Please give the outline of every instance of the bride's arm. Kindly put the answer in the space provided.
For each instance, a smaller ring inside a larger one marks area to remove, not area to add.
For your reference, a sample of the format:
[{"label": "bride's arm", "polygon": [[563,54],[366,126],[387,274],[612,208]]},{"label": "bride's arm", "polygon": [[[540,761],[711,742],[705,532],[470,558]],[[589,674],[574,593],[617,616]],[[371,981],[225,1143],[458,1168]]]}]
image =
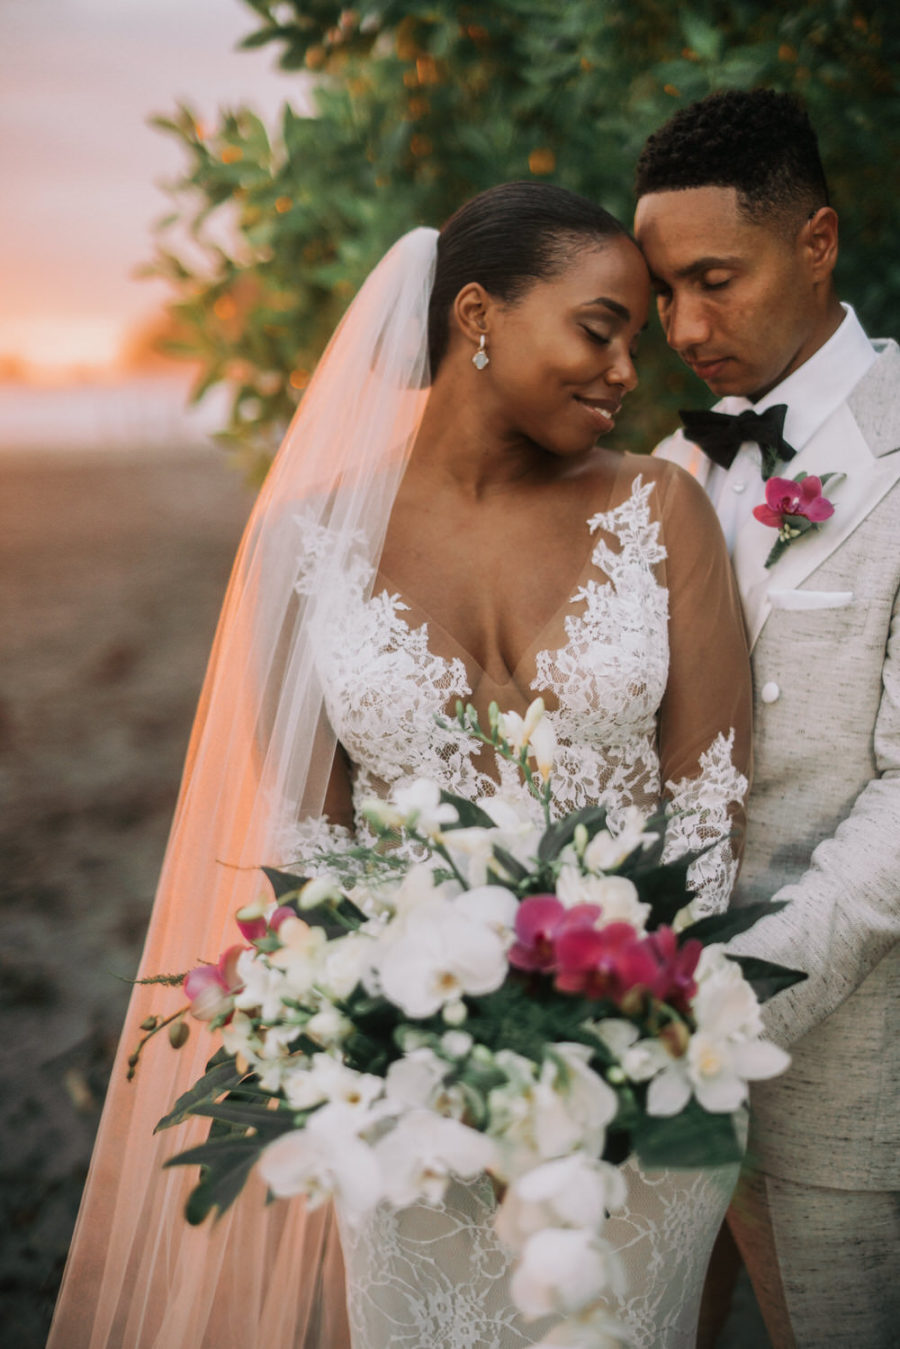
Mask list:
[{"label": "bride's arm", "polygon": [[672,465],[658,482],[662,516],[662,540],[666,549],[665,576],[669,594],[670,665],[666,692],[658,714],[661,773],[665,793],[677,814],[669,828],[669,856],[721,839],[721,844],[696,862],[689,876],[698,893],[692,909],[696,916],[725,909],[735,880],[742,843],[745,802],[751,767],[751,690],[750,667],[740,603],[719,522],[705,493],[690,476]]}]

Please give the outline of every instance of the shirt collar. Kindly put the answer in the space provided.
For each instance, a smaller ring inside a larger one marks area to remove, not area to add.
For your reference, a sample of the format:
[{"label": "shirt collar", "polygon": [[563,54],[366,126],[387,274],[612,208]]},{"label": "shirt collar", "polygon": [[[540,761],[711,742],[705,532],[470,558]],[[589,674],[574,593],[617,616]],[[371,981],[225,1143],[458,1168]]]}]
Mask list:
[{"label": "shirt collar", "polygon": [[715,410],[734,414],[750,408],[761,413],[773,405],[788,404],[783,434],[787,442],[799,451],[833,412],[843,403],[877,358],[877,353],[850,305],[842,304],[845,316],[835,333],[805,362],[754,404],[744,397],[728,396],[715,405]]}]

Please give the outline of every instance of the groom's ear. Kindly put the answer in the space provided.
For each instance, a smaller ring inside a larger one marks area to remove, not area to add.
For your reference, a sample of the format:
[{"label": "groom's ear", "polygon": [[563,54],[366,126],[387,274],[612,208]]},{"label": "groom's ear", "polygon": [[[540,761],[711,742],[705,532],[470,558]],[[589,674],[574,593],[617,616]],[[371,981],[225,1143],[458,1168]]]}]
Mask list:
[{"label": "groom's ear", "polygon": [[839,234],[838,217],[836,212],[831,206],[823,206],[811,214],[801,230],[800,241],[812,281],[820,283],[829,281],[836,265],[838,254]]},{"label": "groom's ear", "polygon": [[465,337],[477,345],[482,335],[487,335],[489,331],[489,314],[492,307],[491,297],[477,281],[468,284],[457,294],[453,307],[453,314],[458,328]]}]

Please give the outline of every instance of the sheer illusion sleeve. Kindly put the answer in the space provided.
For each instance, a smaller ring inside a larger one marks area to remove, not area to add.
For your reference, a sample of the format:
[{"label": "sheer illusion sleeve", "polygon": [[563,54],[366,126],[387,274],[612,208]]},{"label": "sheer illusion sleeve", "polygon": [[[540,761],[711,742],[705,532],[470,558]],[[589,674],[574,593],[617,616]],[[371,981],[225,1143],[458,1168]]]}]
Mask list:
[{"label": "sheer illusion sleeve", "polygon": [[745,803],[751,766],[751,687],[749,659],[739,597],[718,520],[703,490],[681,469],[669,465],[658,481],[669,605],[670,664],[667,686],[659,714],[660,775],[674,815],[667,842],[670,857],[717,840],[721,841],[694,864],[689,875],[697,895],[691,907],[694,918],[725,909],[736,877],[743,837]]}]

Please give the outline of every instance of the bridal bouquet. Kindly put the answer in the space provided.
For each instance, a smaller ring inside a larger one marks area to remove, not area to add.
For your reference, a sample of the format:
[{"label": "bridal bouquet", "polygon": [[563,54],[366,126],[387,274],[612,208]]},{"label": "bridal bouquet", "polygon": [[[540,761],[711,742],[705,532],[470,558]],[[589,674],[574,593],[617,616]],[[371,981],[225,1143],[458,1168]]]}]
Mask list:
[{"label": "bridal bouquet", "polygon": [[666,818],[626,811],[613,823],[598,805],[552,820],[553,732],[538,699],[523,717],[492,708],[487,731],[470,707],[457,707],[460,726],[520,769],[536,810],[498,795],[471,803],[424,781],[406,783],[366,808],[376,843],[319,856],[314,878],[265,868],[273,894],[236,915],[243,941],[180,979],[190,1005],[164,1021],[149,1018],[145,1040],[167,1025],[174,1045],[186,1038],[188,1012],[222,1037],[206,1073],[158,1125],[166,1129],[193,1115],[212,1119],[210,1139],[167,1163],[203,1168],[186,1210],[191,1223],[228,1208],[255,1167],[275,1197],[303,1195],[311,1206],[334,1196],[349,1222],[380,1204],[439,1203],[450,1179],[490,1174],[498,1194],[497,1234],[515,1254],[511,1296],[526,1316],[561,1315],[563,1343],[619,1343],[609,1300],[622,1293],[622,1276],[603,1223],[625,1200],[625,1180],[617,1165],[633,1154],[644,1168],[713,1166],[741,1158],[736,1122],[750,1080],[771,1077],[787,1067],[788,1056],[762,1038],[759,999],[804,977],[764,962],[726,955],[723,943],[778,906],[767,904],[692,922],[687,874],[698,853],[664,862]]}]

